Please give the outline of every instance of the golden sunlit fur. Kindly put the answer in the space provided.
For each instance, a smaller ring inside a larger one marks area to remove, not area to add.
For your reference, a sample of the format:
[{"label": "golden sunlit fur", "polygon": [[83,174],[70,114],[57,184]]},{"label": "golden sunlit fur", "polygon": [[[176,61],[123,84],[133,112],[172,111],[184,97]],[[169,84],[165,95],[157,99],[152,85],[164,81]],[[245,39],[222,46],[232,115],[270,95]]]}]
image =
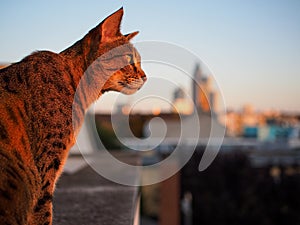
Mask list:
[{"label": "golden sunlit fur", "polygon": [[140,57],[137,51],[129,42],[138,32],[125,35],[120,34],[120,25],[123,14],[122,8],[107,18],[84,37],[72,46],[58,54],[47,51],[36,52],[21,61],[0,70],[0,206],[0,224],[21,225],[47,225],[52,224],[52,198],[56,182],[61,173],[69,151],[73,144],[83,122],[84,114],[91,103],[105,92],[111,90],[131,94],[141,88],[146,79],[140,64]]}]

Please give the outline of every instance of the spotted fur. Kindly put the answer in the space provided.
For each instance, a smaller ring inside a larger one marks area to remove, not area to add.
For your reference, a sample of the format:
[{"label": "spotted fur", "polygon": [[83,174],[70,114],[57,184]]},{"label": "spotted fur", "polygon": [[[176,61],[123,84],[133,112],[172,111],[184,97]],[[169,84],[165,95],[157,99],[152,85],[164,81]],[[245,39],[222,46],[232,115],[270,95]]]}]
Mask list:
[{"label": "spotted fur", "polygon": [[140,89],[146,79],[145,75],[140,66],[140,55],[129,41],[138,33],[136,32],[126,35],[120,34],[120,25],[123,14],[122,8],[107,18],[72,46],[58,54],[47,51],[36,52],[28,56],[21,61],[0,70],[0,206],[0,223],[14,225],[52,225],[52,200],[56,182],[61,173],[69,151],[75,141],[76,136],[83,122],[85,112],[89,106],[93,102],[104,93],[112,90],[127,94],[131,94]]}]

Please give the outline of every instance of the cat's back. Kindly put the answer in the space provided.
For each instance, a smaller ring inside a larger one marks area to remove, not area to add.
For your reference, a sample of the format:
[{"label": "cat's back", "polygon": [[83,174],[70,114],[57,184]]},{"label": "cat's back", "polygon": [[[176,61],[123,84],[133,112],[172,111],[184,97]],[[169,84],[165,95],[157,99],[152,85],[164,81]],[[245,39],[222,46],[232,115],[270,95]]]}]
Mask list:
[{"label": "cat's back", "polygon": [[[38,150],[37,149],[35,137],[43,137],[42,125],[46,120],[42,118],[48,118],[52,109],[58,111],[64,103],[58,104],[55,102],[62,102],[64,92],[67,88],[63,81],[62,77],[65,76],[67,68],[62,57],[57,54],[50,52],[44,51],[34,53],[28,56],[21,61],[0,70],[0,169],[1,173],[0,184],[0,225],[3,220],[9,224],[15,224],[13,215],[8,214],[14,212],[19,215],[18,224],[25,224],[32,209],[39,196],[41,181],[32,153]],[[60,121],[63,118],[59,117]],[[5,214],[1,213],[5,211]]]},{"label": "cat's back", "polygon": [[47,80],[54,76],[53,67],[59,68],[60,60],[57,54],[49,52],[38,52],[28,56],[21,61],[13,64],[0,70],[0,128],[0,147],[5,149],[14,147],[17,145],[24,145],[23,141],[17,140],[19,136],[25,135],[21,133],[28,133],[29,129],[32,124],[33,118],[38,115],[36,111],[40,110],[34,105],[41,105],[40,99],[50,97],[44,92],[50,89],[46,84]]},{"label": "cat's back", "polygon": [[39,51],[32,54],[26,57],[19,62],[13,64],[0,70],[0,94],[2,102],[6,99],[12,99],[16,98],[20,99],[29,99],[38,95],[44,95],[49,97],[54,88],[55,89],[65,94],[65,92],[70,94],[68,90],[67,83],[64,83],[65,77],[70,76],[69,66],[66,62],[63,57],[58,54],[48,51]]},{"label": "cat's back", "polygon": [[0,70],[0,126],[4,129],[0,129],[0,148],[5,142],[9,142],[9,147],[17,145],[23,146],[25,140],[26,144],[30,143],[30,147],[33,151],[37,150],[35,145],[36,137],[42,137],[53,130],[58,129],[62,130],[62,123],[69,124],[63,128],[68,130],[71,125],[72,109],[73,97],[75,90],[74,86],[70,85],[71,81],[70,68],[65,59],[58,54],[46,51],[42,51],[31,54],[19,62]]},{"label": "cat's back", "polygon": [[[20,62],[14,63],[4,68],[0,69],[0,84],[5,85],[28,85],[24,88],[29,89],[28,88],[32,87],[29,85],[34,83],[34,81],[38,81],[40,76],[42,76],[42,72],[46,78],[47,75],[48,77],[52,76],[54,70],[58,71],[61,70],[61,71],[65,69],[65,63],[62,57],[58,54],[48,51],[39,51],[35,52],[21,60]],[[14,92],[9,89],[5,89],[9,92]]]}]

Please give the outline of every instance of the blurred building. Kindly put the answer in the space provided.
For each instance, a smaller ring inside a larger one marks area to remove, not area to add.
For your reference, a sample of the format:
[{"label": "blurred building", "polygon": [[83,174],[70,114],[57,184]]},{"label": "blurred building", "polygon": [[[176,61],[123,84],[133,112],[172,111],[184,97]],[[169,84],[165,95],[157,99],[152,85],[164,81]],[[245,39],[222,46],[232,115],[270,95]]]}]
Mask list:
[{"label": "blurred building", "polygon": [[7,67],[9,64],[0,63],[0,69]]},{"label": "blurred building", "polygon": [[209,76],[205,76],[202,71],[200,65],[201,64],[197,64],[195,68],[194,74],[194,78],[192,82],[192,85],[193,99],[196,110],[200,112],[212,112],[212,113],[216,112],[216,106],[217,106],[216,102],[217,98],[216,99],[217,94],[216,93],[213,89],[213,81],[211,77]]},{"label": "blurred building", "polygon": [[194,109],[193,106],[193,102],[190,101],[187,97],[183,89],[181,88],[176,88],[173,94],[173,101],[172,108],[172,112],[180,114],[188,115],[192,114]]},{"label": "blurred building", "polygon": [[245,105],[240,111],[235,111],[231,110],[227,111],[226,121],[227,135],[231,137],[240,137],[257,139],[258,141],[269,142],[291,142],[293,143],[288,145],[299,145],[300,135],[299,131],[300,129],[300,120],[299,116],[286,114],[275,111],[255,111],[253,106],[249,105]]}]

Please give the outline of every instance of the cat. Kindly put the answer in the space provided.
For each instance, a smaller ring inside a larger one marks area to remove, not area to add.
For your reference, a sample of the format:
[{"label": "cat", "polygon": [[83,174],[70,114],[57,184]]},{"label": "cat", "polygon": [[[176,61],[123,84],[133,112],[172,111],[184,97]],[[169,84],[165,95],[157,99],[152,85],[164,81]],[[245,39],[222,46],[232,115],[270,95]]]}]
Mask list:
[{"label": "cat", "polygon": [[83,38],[67,49],[57,54],[49,51],[41,51],[33,53],[20,61],[0,70],[0,206],[0,223],[15,225],[48,225],[52,224],[52,198],[56,182],[61,173],[69,151],[73,144],[84,119],[84,114],[90,105],[104,93],[110,91],[115,91],[127,94],[133,94],[142,87],[147,78],[141,67],[141,59],[139,54],[129,41],[139,33],[135,32],[125,35],[121,34],[120,26],[123,15],[123,7],[109,16],[87,34]]}]

